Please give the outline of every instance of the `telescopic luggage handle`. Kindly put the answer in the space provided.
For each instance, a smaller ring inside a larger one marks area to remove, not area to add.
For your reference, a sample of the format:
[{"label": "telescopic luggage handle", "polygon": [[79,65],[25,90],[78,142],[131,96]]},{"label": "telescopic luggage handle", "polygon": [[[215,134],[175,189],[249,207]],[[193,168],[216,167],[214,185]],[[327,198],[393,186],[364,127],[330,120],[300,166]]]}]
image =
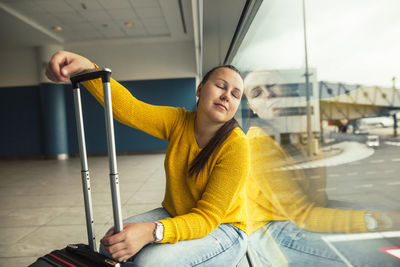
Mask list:
[{"label": "telescopic luggage handle", "polygon": [[96,244],[93,215],[91,192],[89,171],[88,169],[86,148],[83,121],[82,109],[79,83],[99,78],[102,78],[104,97],[105,120],[107,136],[108,153],[110,173],[110,183],[112,198],[114,225],[114,230],[116,234],[123,230],[120,196],[118,171],[117,170],[116,155],[114,131],[112,110],[111,93],[110,83],[111,71],[110,69],[105,68],[103,69],[96,69],[90,70],[74,75],[70,77],[73,89],[76,121],[77,125],[78,140],[82,170],[82,182],[85,207],[87,230],[89,246],[93,251],[97,251]]}]

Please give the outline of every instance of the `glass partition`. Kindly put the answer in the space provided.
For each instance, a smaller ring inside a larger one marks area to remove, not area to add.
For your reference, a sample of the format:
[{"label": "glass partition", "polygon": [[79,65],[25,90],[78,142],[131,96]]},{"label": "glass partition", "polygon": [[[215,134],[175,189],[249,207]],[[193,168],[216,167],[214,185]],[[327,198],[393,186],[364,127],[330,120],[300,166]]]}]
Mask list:
[{"label": "glass partition", "polygon": [[[250,140],[251,152],[251,175],[247,188],[250,238],[248,252],[254,266],[400,266],[400,141],[397,128],[400,121],[400,91],[398,86],[400,54],[398,50],[400,22],[400,2],[395,0],[372,1],[358,0],[348,1],[340,0],[332,1],[308,0],[304,1],[282,0],[264,0],[232,63],[245,73],[245,98],[242,103],[241,122]],[[308,57],[306,61],[305,40],[307,44]]]}]

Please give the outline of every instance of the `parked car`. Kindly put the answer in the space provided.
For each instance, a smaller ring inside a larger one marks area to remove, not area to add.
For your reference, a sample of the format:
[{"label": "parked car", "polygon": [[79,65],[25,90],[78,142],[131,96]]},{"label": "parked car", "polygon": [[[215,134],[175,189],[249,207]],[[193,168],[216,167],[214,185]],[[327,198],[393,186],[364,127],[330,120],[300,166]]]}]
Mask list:
[{"label": "parked car", "polygon": [[379,147],[380,143],[380,141],[379,136],[375,135],[368,135],[367,138],[366,145],[369,147]]},{"label": "parked car", "polygon": [[393,117],[391,116],[382,116],[380,117],[371,117],[361,118],[357,120],[357,125],[358,123],[359,127],[365,126],[370,127],[374,126],[383,127],[393,127],[394,123]]}]

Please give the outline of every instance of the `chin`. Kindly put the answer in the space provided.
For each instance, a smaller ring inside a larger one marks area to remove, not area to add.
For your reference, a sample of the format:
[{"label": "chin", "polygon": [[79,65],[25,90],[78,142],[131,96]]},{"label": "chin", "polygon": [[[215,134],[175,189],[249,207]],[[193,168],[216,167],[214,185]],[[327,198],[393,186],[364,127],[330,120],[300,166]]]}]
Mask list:
[{"label": "chin", "polygon": [[220,124],[225,123],[229,120],[227,120],[215,119],[214,122],[218,123],[222,123]]},{"label": "chin", "polygon": [[227,121],[227,117],[226,114],[219,112],[210,112],[212,113],[208,113],[208,118],[212,121],[217,123],[221,123]]},{"label": "chin", "polygon": [[229,118],[223,117],[223,118],[219,116],[215,116],[212,118],[212,122],[213,121],[216,123],[224,123],[230,120]]}]

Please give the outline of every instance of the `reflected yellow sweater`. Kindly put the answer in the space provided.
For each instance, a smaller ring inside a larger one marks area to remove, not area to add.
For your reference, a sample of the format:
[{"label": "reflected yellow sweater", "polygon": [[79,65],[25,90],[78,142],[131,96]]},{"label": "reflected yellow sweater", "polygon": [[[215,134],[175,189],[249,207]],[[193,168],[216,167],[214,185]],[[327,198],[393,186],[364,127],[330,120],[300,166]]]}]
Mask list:
[{"label": "reflected yellow sweater", "polygon": [[250,143],[251,159],[251,168],[249,180],[247,184],[248,208],[249,215],[248,233],[250,234],[270,221],[279,220],[290,220],[300,227],[310,231],[319,232],[367,232],[364,219],[366,211],[328,208],[325,207],[327,200],[325,193],[325,181],[315,182],[306,177],[302,171],[296,170],[279,170],[280,167],[287,166],[291,163],[290,158],[275,141],[266,134],[259,127],[251,127],[247,134]]},{"label": "reflected yellow sweater", "polygon": [[[239,128],[235,129],[219,148],[213,152],[206,165],[197,177],[189,177],[188,172],[191,163],[201,150],[196,141],[194,133],[194,122],[196,113],[188,111],[183,108],[179,108],[150,105],[137,100],[126,88],[111,78],[111,91],[114,117],[123,124],[136,128],[156,137],[169,141],[164,164],[166,173],[166,187],[164,199],[162,205],[173,217],[159,221],[164,225],[164,238],[161,243],[174,243],[180,240],[186,240],[200,238],[207,235],[222,223],[230,223],[247,232],[247,212],[245,202],[245,184],[249,171],[249,147],[246,135]],[[100,103],[104,105],[103,93],[101,80],[99,79],[82,83]]]}]

